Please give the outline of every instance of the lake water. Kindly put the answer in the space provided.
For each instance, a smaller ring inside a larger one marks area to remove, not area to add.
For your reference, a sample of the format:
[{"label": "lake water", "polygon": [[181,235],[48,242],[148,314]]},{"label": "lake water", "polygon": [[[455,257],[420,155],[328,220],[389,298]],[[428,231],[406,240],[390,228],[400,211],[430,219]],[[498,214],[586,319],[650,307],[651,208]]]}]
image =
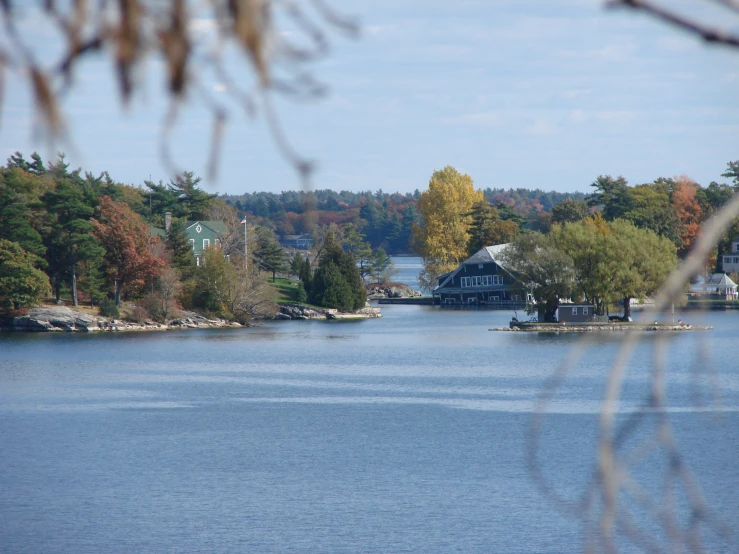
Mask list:
[{"label": "lake water", "polygon": [[[534,400],[550,374],[580,337],[569,335],[488,332],[489,327],[506,325],[512,313],[491,311],[445,311],[425,306],[386,306],[383,319],[354,322],[276,322],[252,329],[104,335],[0,335],[0,552],[443,552],[560,553],[581,551],[583,528],[541,494],[524,462]],[[700,484],[710,509],[728,528],[739,529],[739,364],[737,360],[738,312],[690,313],[682,319],[714,325],[714,331],[670,335],[667,339],[669,409],[681,451]],[[619,346],[616,336],[598,336],[551,402],[545,422],[541,458],[546,475],[561,495],[572,500],[584,491],[593,473],[597,416],[607,369]],[[621,406],[624,419],[644,400],[655,336],[645,336],[628,368]],[[632,472],[648,493],[659,493],[664,480],[665,456],[654,453],[637,464]],[[737,533],[722,538],[708,528],[703,537],[713,552],[739,552]],[[642,551],[623,539],[622,552]]]}]

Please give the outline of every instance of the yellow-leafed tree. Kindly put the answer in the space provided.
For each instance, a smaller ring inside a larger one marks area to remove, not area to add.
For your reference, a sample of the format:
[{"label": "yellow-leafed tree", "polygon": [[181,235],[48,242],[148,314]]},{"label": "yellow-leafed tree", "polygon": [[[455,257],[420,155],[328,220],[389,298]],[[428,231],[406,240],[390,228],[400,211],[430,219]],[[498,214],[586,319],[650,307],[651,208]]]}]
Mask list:
[{"label": "yellow-leafed tree", "polygon": [[433,173],[429,183],[429,189],[420,196],[417,206],[422,221],[413,227],[413,245],[416,252],[422,257],[423,269],[419,277],[421,285],[427,290],[431,290],[437,283],[438,277],[452,270],[468,256],[469,228],[472,220],[469,214],[474,203],[484,199],[482,191],[475,191],[472,178],[466,174],[460,174],[454,167],[448,166]]}]

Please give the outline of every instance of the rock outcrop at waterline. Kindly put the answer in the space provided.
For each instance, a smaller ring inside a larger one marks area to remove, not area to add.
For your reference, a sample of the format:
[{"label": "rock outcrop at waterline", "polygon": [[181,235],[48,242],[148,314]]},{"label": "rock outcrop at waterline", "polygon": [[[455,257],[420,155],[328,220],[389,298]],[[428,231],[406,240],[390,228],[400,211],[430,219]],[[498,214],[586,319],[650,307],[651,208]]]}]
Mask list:
[{"label": "rock outcrop at waterline", "polygon": [[280,312],[276,317],[277,319],[290,320],[318,320],[351,319],[362,319],[377,318],[381,317],[381,310],[378,308],[368,307],[362,308],[353,312],[340,312],[335,309],[327,309],[310,307],[296,304],[284,304],[280,306]]},{"label": "rock outcrop at waterline", "polygon": [[386,285],[378,284],[372,284],[365,287],[368,299],[373,300],[388,298],[403,298],[420,297],[421,293],[402,283],[390,283]]},{"label": "rock outcrop at waterline", "polygon": [[3,322],[4,328],[8,330],[24,332],[54,332],[58,331],[77,332],[106,332],[129,331],[170,330],[189,328],[206,328],[241,327],[240,324],[218,319],[209,319],[193,312],[180,312],[179,317],[164,323],[149,321],[138,323],[90,315],[62,306],[46,306],[30,309],[27,314]]}]

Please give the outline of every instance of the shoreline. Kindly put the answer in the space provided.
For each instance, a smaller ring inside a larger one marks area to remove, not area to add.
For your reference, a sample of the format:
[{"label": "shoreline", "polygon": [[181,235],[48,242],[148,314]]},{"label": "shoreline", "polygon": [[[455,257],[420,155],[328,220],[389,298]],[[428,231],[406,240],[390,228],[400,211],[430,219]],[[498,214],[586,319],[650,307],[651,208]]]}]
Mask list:
[{"label": "shoreline", "polygon": [[630,322],[620,322],[598,323],[594,322],[584,323],[559,323],[511,322],[509,327],[490,328],[489,331],[510,332],[534,332],[557,333],[586,332],[665,332],[702,331],[713,330],[712,326],[698,326],[685,323],[676,323],[656,322],[652,323]]}]

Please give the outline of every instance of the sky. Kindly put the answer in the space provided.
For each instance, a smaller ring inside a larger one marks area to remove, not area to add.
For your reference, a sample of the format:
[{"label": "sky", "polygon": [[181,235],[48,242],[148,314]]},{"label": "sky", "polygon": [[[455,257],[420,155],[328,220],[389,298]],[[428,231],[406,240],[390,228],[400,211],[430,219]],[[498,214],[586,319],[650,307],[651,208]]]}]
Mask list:
[{"label": "sky", "polygon": [[[632,185],[684,173],[704,185],[721,179],[727,162],[739,159],[739,50],[710,45],[631,10],[606,10],[601,0],[333,0],[333,5],[360,21],[362,32],[354,39],[323,25],[331,45],[327,55],[309,66],[311,73],[329,92],[316,100],[297,100],[273,94],[273,103],[287,140],[302,157],[316,161],[312,188],[359,191],[409,192],[426,189],[432,172],[449,164],[472,177],[477,188],[527,188],[585,192],[598,175],[623,175]],[[197,75],[214,99],[229,110],[217,180],[206,179],[211,129],[210,114],[196,95],[189,96],[169,140],[173,166],[164,163],[158,143],[167,108],[161,62],[152,58],[141,72],[143,86],[126,109],[120,102],[110,56],[98,56],[79,64],[72,89],[61,101],[71,138],[62,144],[52,144],[35,130],[33,104],[27,82],[17,74],[7,72],[0,125],[0,156],[37,151],[46,159],[64,150],[71,165],[96,174],[107,170],[116,181],[138,185],[149,179],[167,181],[177,169],[203,175],[206,190],[233,194],[300,189],[302,181],[276,144],[261,109],[249,117],[229,94],[229,86],[215,75]],[[19,28],[42,61],[60,57],[61,46],[53,30],[39,22],[38,14],[28,9]],[[665,4],[739,33],[739,17],[707,0],[672,0]],[[234,82],[245,85],[253,81],[249,67],[231,55],[226,67]],[[284,40],[300,40],[290,27],[280,27]],[[209,20],[197,22],[206,37]]]}]

